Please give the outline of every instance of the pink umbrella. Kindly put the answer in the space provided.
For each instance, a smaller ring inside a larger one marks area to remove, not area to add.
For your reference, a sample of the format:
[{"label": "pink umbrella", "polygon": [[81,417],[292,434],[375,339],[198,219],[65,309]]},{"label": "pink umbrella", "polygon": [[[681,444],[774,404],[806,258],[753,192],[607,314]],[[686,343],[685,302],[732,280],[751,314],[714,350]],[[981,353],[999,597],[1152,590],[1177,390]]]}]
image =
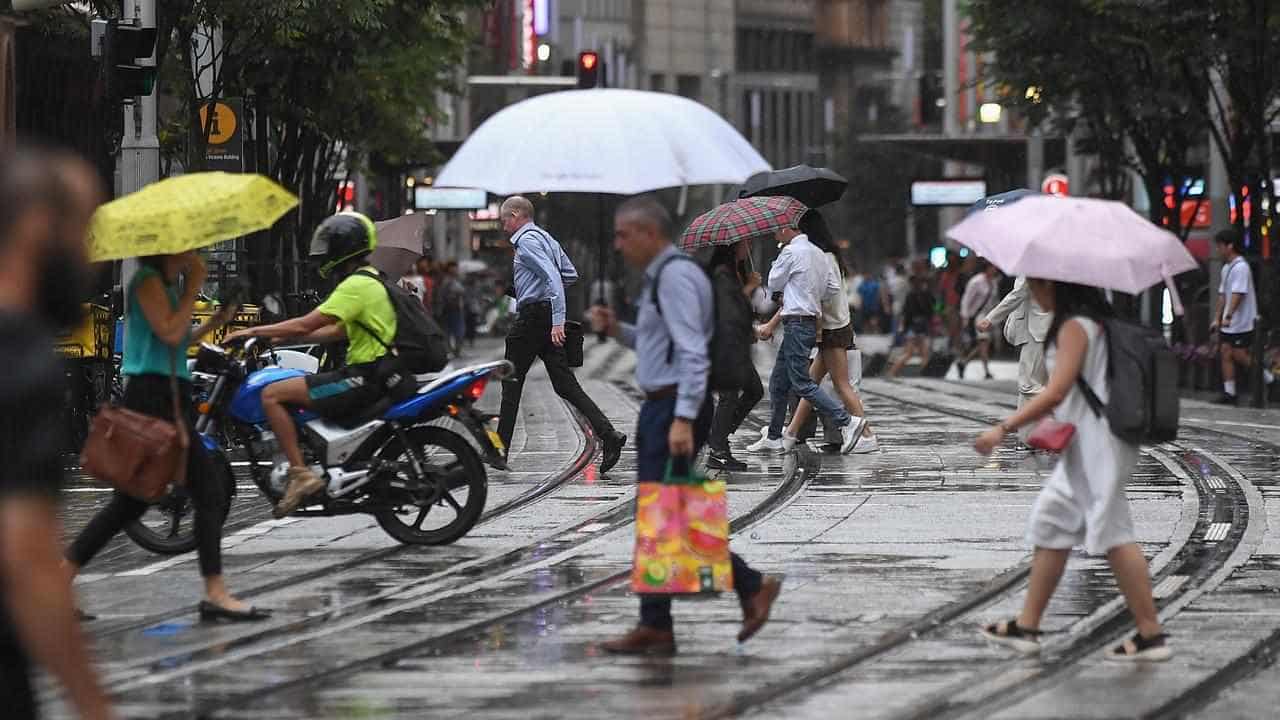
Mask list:
[{"label": "pink umbrella", "polygon": [[974,213],[948,231],[947,236],[984,257],[1007,274],[1075,283],[1135,294],[1162,281],[1170,288],[1176,310],[1181,308],[1170,278],[1198,267],[1195,260],[1175,235],[1151,223],[1121,202],[1036,195],[991,212]]}]

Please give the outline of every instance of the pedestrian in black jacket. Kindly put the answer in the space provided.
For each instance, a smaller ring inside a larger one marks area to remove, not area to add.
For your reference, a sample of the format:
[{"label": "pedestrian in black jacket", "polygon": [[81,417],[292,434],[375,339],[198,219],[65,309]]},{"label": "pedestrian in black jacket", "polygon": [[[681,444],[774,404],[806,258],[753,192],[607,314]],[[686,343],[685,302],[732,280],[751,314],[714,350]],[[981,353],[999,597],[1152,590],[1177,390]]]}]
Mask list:
[{"label": "pedestrian in black jacket", "polygon": [[[752,307],[749,297],[762,282],[760,274],[751,271],[749,265],[750,239],[729,245],[716,247],[708,264],[721,324],[737,329],[731,337],[717,338],[718,341],[739,341],[750,343],[754,336]],[[744,370],[745,384],[740,388],[720,391],[709,436],[707,466],[714,469],[747,470],[747,464],[733,456],[729,447],[728,438],[740,425],[764,395],[762,382],[753,365]],[[749,347],[735,355],[750,356]]]}]

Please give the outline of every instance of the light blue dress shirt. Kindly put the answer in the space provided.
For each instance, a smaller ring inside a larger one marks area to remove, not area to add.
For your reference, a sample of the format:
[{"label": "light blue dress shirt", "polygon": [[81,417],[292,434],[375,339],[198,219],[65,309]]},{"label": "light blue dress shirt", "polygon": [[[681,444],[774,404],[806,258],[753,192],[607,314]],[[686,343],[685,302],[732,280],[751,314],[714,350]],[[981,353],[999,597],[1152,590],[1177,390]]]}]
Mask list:
[{"label": "light blue dress shirt", "polygon": [[548,301],[552,304],[552,326],[564,325],[566,318],[566,304],[564,286],[577,282],[578,276],[576,269],[559,244],[551,235],[530,221],[516,231],[511,239],[514,249],[514,290],[518,305]]},{"label": "light blue dress shirt", "polygon": [[654,391],[673,385],[677,386],[676,417],[696,420],[706,395],[710,365],[708,346],[714,330],[714,311],[712,286],[705,272],[693,262],[677,259],[664,265],[659,289],[660,315],[654,303],[652,290],[658,268],[670,257],[682,252],[670,245],[646,267],[644,289],[641,295],[636,325],[621,324],[620,341],[637,351],[636,378],[641,390]]}]

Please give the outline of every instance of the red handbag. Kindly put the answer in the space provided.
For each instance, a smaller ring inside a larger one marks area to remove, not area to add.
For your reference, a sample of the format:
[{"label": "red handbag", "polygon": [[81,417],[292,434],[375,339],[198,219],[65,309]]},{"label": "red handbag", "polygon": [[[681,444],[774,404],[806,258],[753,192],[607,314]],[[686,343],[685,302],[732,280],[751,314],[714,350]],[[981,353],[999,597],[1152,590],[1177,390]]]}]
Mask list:
[{"label": "red handbag", "polygon": [[1074,436],[1076,428],[1074,424],[1059,421],[1052,418],[1044,418],[1032,431],[1028,436],[1026,441],[1027,445],[1035,449],[1055,453],[1059,453],[1065,450],[1070,444]]}]

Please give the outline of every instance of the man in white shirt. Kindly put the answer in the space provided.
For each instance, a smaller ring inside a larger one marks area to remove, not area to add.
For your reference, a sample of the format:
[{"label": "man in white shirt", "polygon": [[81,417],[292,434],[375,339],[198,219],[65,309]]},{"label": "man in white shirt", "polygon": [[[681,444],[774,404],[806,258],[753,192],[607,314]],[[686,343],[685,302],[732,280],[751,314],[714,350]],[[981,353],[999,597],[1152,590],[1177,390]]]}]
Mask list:
[{"label": "man in white shirt", "polygon": [[[1222,268],[1217,308],[1210,329],[1220,331],[1220,353],[1223,384],[1223,394],[1215,403],[1235,405],[1237,401],[1235,365],[1239,364],[1246,369],[1251,366],[1251,351],[1257,314],[1256,293],[1250,267],[1241,254],[1244,247],[1243,238],[1239,231],[1233,228],[1218,233],[1215,239],[1226,262]],[[1272,380],[1270,372],[1264,371],[1264,379],[1268,384]]]},{"label": "man in white shirt", "polygon": [[798,440],[783,433],[788,395],[791,391],[811,403],[832,427],[839,427],[842,435],[841,452],[850,453],[862,433],[866,421],[850,416],[841,403],[819,388],[809,375],[809,357],[816,343],[824,298],[839,294],[842,288],[838,273],[828,264],[825,254],[795,228],[775,230],[775,237],[784,247],[770,269],[768,283],[771,293],[782,292],[782,308],[758,333],[761,339],[769,339],[780,322],[784,328],[784,336],[770,380],[771,419],[767,436],[747,448],[752,452],[777,452],[790,450]]}]

